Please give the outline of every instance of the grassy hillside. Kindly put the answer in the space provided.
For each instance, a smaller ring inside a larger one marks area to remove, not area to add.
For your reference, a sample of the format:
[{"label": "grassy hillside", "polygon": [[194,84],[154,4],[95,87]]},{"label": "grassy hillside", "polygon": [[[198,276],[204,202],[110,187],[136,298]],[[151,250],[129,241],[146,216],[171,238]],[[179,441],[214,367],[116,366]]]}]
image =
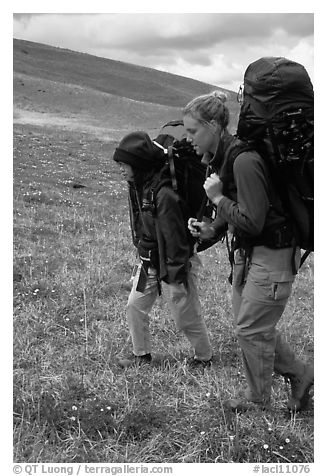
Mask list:
[{"label": "grassy hillside", "polygon": [[[217,87],[199,81],[144,67],[94,56],[36,43],[14,39],[14,71],[43,79],[73,84],[103,92],[136,100],[177,107],[181,107],[195,96],[211,91]],[[230,92],[233,100],[235,101],[235,93]]]},{"label": "grassy hillside", "polygon": [[[93,132],[104,137],[114,137],[117,129],[121,132],[142,128],[154,134],[159,126],[169,120],[181,117],[180,110],[191,98],[218,88],[201,82],[151,69],[71,51],[21,40],[14,40],[14,117],[16,122],[31,123],[86,130],[88,125]],[[228,104],[232,113],[231,128],[235,129],[239,107],[235,100],[236,94],[230,91],[230,100]]]},{"label": "grassy hillside", "polygon": [[38,78],[16,73],[14,77],[14,123],[21,123],[36,124],[52,128],[71,129],[90,132],[105,140],[118,139],[131,130],[144,129],[154,136],[160,126],[172,118],[180,117],[180,110],[171,106],[166,106],[150,103],[144,103],[123,97],[101,92],[90,88]]}]

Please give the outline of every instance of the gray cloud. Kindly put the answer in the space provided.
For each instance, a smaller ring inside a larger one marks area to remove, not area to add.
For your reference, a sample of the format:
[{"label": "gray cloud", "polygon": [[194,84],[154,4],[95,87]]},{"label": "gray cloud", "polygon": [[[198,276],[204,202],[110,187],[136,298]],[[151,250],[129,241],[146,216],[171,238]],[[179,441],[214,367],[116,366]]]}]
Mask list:
[{"label": "gray cloud", "polygon": [[[125,34],[107,43],[105,37],[95,45],[100,46],[107,46],[128,47],[135,50],[148,52],[156,48],[159,53],[164,49],[194,50],[194,48],[203,48],[232,40],[248,39],[250,41],[268,37],[279,31],[296,38],[308,36],[313,34],[313,14],[185,14],[173,15],[180,23],[180,31],[171,31],[168,35],[169,29],[169,15],[147,14],[143,18],[148,17],[149,24],[153,26],[153,20],[158,20],[159,15],[162,19],[161,28],[154,29],[150,26],[144,28],[137,37],[133,33],[133,27],[130,32],[126,29]],[[131,20],[132,15],[124,15],[124,19]]]},{"label": "gray cloud", "polygon": [[14,17],[14,37],[75,50],[109,58],[164,70],[230,88],[235,87],[248,63],[263,55],[285,56],[308,65],[313,71],[313,13],[199,13],[165,14],[161,13],[97,14],[28,14],[16,13]]}]

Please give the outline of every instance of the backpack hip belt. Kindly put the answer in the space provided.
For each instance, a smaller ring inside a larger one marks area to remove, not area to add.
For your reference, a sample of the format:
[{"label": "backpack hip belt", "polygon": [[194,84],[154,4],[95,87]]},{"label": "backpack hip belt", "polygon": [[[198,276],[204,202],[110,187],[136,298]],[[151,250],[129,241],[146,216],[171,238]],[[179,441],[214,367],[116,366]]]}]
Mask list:
[{"label": "backpack hip belt", "polygon": [[279,249],[291,247],[294,245],[294,237],[293,228],[290,223],[285,223],[272,228],[266,229],[263,233],[256,237],[247,238],[243,237],[239,238],[240,247],[245,248],[257,246],[265,246],[269,248],[275,249]]}]

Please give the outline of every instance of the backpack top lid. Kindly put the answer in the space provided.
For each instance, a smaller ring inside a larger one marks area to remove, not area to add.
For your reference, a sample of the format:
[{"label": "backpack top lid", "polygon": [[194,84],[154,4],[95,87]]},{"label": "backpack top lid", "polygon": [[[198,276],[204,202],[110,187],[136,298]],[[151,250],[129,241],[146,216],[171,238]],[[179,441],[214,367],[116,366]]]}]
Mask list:
[{"label": "backpack top lid", "polygon": [[116,149],[113,156],[113,161],[126,163],[137,169],[145,171],[155,168],[160,168],[166,160],[163,151],[154,144],[148,134],[142,131],[137,131],[128,134],[120,141],[119,145]]},{"label": "backpack top lid", "polygon": [[167,143],[171,144],[172,140],[175,140],[180,141],[187,138],[187,134],[182,120],[172,120],[174,121],[170,121],[163,126],[162,127],[159,134],[157,140],[156,138],[157,141],[159,137],[159,142],[161,143],[160,141],[161,137],[163,141],[167,141]]},{"label": "backpack top lid", "polygon": [[254,132],[250,126],[266,125],[269,121],[273,122],[278,121],[284,112],[302,109],[305,114],[309,114],[313,119],[313,106],[314,98],[313,87],[309,76],[305,68],[300,64],[282,57],[263,57],[252,63],[247,67],[244,76],[243,102],[241,108],[237,135],[242,138],[247,138],[247,134]]}]

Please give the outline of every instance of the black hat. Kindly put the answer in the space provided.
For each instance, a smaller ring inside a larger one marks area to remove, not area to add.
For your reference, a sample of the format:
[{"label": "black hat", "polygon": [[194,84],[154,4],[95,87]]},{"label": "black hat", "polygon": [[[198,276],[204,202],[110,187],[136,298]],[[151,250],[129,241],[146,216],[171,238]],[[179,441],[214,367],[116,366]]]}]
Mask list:
[{"label": "black hat", "polygon": [[146,171],[152,168],[161,167],[165,160],[164,152],[154,144],[146,132],[136,131],[137,132],[130,133],[123,138],[114,153],[113,158],[116,162],[122,162],[130,165],[134,168]]}]

